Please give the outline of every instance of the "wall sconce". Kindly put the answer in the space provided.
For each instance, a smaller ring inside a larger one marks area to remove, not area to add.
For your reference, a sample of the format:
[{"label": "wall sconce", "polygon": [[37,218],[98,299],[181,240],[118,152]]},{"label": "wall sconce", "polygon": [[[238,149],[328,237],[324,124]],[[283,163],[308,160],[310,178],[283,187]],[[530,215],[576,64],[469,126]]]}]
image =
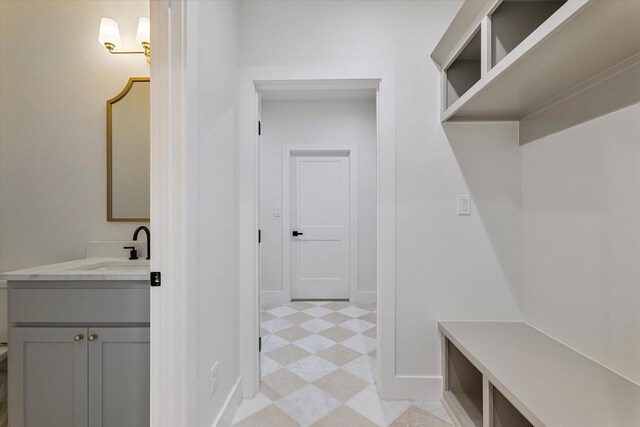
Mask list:
[{"label": "wall sconce", "polygon": [[136,36],[136,41],[143,49],[143,51],[119,51],[121,44],[120,34],[118,25],[115,20],[108,18],[102,18],[101,21],[98,42],[102,45],[112,54],[144,54],[147,62],[150,63],[150,20],[146,17],[140,17],[138,24]]}]

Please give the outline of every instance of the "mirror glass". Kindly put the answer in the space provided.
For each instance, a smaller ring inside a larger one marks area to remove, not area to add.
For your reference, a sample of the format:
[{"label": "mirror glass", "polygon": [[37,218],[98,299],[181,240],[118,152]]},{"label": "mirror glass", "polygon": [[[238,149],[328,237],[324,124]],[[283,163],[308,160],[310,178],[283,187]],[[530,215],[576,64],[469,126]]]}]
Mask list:
[{"label": "mirror glass", "polygon": [[130,78],[127,84],[120,94],[107,101],[107,221],[149,221],[150,211],[150,78]]}]

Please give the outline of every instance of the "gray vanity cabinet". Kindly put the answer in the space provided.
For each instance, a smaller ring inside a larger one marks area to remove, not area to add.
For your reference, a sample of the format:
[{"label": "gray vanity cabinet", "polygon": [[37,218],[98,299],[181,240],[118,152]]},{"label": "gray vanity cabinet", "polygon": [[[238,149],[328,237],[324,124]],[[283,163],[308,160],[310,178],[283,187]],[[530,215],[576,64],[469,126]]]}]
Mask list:
[{"label": "gray vanity cabinet", "polygon": [[87,328],[48,327],[44,328],[12,328],[10,332],[9,377],[10,397],[10,425],[30,427],[55,426],[86,427],[87,423],[88,405],[87,407],[88,351],[86,338]]},{"label": "gray vanity cabinet", "polygon": [[148,427],[150,419],[150,367],[149,282],[108,282],[104,281],[57,283],[16,283],[9,280],[9,316],[10,326],[8,368],[9,382],[9,426],[15,427]]},{"label": "gray vanity cabinet", "polygon": [[22,396],[19,407],[13,406],[12,420],[19,426],[30,427],[50,426],[95,427],[141,427],[149,425],[149,328],[118,327],[106,328],[80,328],[52,327],[42,328],[20,327],[11,329],[11,357],[12,363],[11,378],[13,396]]},{"label": "gray vanity cabinet", "polygon": [[150,353],[149,342],[149,328],[140,328],[127,327],[123,328],[90,328],[88,338],[96,337],[93,341],[88,341],[88,402],[90,427],[128,427],[149,426],[150,403],[149,398],[150,371],[149,358]]}]

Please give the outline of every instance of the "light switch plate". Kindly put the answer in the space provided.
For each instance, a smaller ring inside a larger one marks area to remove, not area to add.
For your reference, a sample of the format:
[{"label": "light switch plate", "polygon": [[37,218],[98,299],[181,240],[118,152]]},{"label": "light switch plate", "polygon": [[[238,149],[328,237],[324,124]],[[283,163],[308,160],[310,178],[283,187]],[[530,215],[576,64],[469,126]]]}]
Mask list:
[{"label": "light switch plate", "polygon": [[471,202],[470,195],[468,194],[459,194],[457,197],[457,214],[460,215],[470,215],[471,213]]},{"label": "light switch plate", "polygon": [[274,207],[273,210],[273,216],[275,217],[279,217],[281,216],[281,212],[280,207]]}]

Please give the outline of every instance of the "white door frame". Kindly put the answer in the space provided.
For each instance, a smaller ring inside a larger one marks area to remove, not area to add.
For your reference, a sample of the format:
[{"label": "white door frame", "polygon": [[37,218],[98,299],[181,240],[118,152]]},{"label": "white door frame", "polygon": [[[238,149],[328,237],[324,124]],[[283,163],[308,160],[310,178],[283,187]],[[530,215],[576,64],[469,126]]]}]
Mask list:
[{"label": "white door frame", "polygon": [[283,291],[284,297],[290,301],[293,293],[291,282],[291,266],[290,235],[291,225],[290,210],[291,194],[290,183],[291,157],[296,156],[309,156],[313,155],[340,156],[349,157],[349,200],[350,204],[349,231],[349,240],[350,268],[349,272],[350,288],[350,300],[356,302],[357,285],[357,269],[358,265],[357,248],[357,150],[354,144],[342,143],[344,144],[284,144],[282,148],[282,261]]},{"label": "white door frame", "polygon": [[238,116],[239,120],[239,142],[236,153],[238,177],[238,279],[240,308],[240,372],[243,383],[243,396],[253,397],[258,390],[260,378],[258,350],[259,324],[259,297],[258,232],[259,222],[258,115],[257,92],[270,90],[299,89],[373,88],[377,90],[377,231],[378,359],[378,392],[383,399],[390,399],[403,394],[402,388],[406,386],[396,374],[395,355],[395,270],[396,266],[395,215],[395,68],[388,65],[364,65],[358,66],[272,67],[245,68],[241,69],[238,88],[239,92]]},{"label": "white door frame", "polygon": [[[197,83],[193,76],[194,66],[187,61],[187,50],[197,47],[197,26],[193,25],[197,12],[197,3],[183,0],[159,0],[150,2],[151,34],[154,45],[151,63],[151,211],[150,225],[153,235],[151,246],[151,271],[159,271],[162,275],[162,286],[151,288],[150,313],[150,364],[150,426],[155,427],[167,427],[192,425],[193,405],[189,405],[189,394],[193,387],[196,366],[193,360],[193,329],[187,323],[196,321],[187,308],[188,275],[196,271],[193,266],[192,256],[195,231],[190,220],[197,211],[197,181],[194,174],[195,158],[191,155],[197,141],[193,134],[197,127],[195,121],[187,122],[187,111],[192,109],[194,97],[187,102],[187,87],[193,89]],[[192,345],[188,354],[187,350],[189,340]]]}]

